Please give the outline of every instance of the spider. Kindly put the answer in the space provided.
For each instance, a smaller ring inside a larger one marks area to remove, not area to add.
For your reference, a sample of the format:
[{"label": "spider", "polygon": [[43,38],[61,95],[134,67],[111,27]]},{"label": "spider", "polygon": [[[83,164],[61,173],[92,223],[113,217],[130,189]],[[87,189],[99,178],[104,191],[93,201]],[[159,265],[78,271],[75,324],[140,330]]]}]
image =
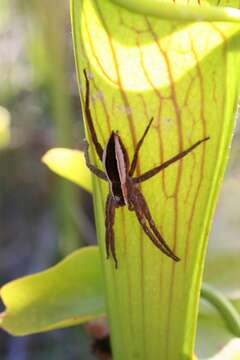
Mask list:
[{"label": "spider", "polygon": [[113,130],[104,149],[98,141],[91,114],[90,107],[90,88],[89,81],[86,70],[84,68],[84,75],[86,83],[86,89],[84,109],[87,123],[95,150],[104,167],[105,171],[100,170],[90,162],[88,151],[88,144],[85,139],[84,151],[86,164],[90,171],[99,178],[108,182],[109,186],[109,191],[106,202],[105,211],[105,224],[106,232],[105,237],[107,258],[109,258],[111,252],[116,268],[118,267],[118,262],[115,249],[114,232],[113,228],[116,208],[127,206],[130,211],[134,211],[138,221],[146,235],[148,236],[154,245],[166,255],[175,261],[181,260],[169,247],[159,232],[152,217],[146,201],[138,186],[141,183],[151,178],[175,162],[183,158],[201,144],[210,138],[206,137],[198,141],[188,148],[161,164],[139,176],[133,177],[134,172],[136,168],[139,151],[141,147],[153,121],[151,117],[149,123],[140,139],[137,143],[132,162],[130,164],[127,151],[119,134]]}]

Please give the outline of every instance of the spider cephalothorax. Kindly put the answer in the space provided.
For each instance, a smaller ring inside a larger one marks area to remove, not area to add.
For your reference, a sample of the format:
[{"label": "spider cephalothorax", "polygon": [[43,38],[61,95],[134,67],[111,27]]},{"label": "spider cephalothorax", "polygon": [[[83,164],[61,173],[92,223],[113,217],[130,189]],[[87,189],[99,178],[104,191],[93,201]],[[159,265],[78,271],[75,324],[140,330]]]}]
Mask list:
[{"label": "spider cephalothorax", "polygon": [[85,69],[84,74],[86,82],[86,96],[84,109],[89,130],[94,147],[99,158],[103,165],[105,172],[99,169],[90,163],[88,152],[88,145],[86,141],[85,156],[87,166],[95,175],[109,183],[109,193],[106,202],[105,215],[106,237],[106,247],[107,257],[112,254],[117,269],[118,263],[115,248],[113,225],[114,225],[115,209],[126,205],[130,211],[134,211],[143,230],[157,248],[169,257],[176,261],[180,260],[169,247],[159,232],[152,217],[145,199],[138,187],[138,184],[149,179],[173,163],[183,158],[210,137],[206,137],[200,140],[187,149],[179,153],[167,161],[137,177],[133,177],[134,172],[137,164],[138,154],[152,122],[153,118],[150,121],[141,138],[137,144],[132,162],[130,164],[128,154],[119,134],[112,131],[104,150],[98,141],[94,127],[90,109],[90,94],[89,81]]}]

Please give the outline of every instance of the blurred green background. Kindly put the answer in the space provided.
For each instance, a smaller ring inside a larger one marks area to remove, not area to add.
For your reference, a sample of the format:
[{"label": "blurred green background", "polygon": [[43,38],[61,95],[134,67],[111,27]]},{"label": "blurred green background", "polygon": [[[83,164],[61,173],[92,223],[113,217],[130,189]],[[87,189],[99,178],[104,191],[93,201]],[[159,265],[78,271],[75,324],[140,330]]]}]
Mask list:
[{"label": "blurred green background", "polygon": [[[50,147],[64,147],[79,148],[83,134],[80,105],[75,74],[70,25],[69,4],[67,0],[36,1],[32,0],[0,0],[0,190],[0,286],[12,279],[44,269],[52,265],[79,246],[96,243],[91,198],[89,194],[51,173],[40,161],[41,157]],[[205,279],[223,291],[225,295],[239,306],[240,292],[239,288],[240,222],[240,129],[238,125],[235,133],[228,170],[224,182],[211,234],[205,274]],[[83,327],[79,327],[19,338],[12,337],[0,330],[0,359],[8,360],[43,359],[93,359],[90,348],[91,340],[87,335]]]},{"label": "blurred green background", "polygon": [[[80,104],[76,82],[70,25],[69,4],[68,0],[17,1],[0,0],[0,168],[0,189],[0,286],[12,279],[44,269],[52,265],[79,246],[95,243],[95,232],[91,198],[88,193],[51,173],[39,160],[48,149],[56,146],[63,147],[79,148],[83,135]],[[86,336],[83,327],[79,327],[19,338],[12,337],[0,330],[0,359],[18,360],[33,359],[92,359],[90,348],[91,339]],[[9,122],[11,118],[10,130],[8,127]]]}]

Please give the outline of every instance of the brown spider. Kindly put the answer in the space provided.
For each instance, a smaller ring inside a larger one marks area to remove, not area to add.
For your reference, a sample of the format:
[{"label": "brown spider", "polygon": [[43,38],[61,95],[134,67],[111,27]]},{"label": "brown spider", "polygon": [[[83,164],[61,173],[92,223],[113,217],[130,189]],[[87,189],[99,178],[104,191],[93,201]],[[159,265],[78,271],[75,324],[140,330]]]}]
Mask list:
[{"label": "brown spider", "polygon": [[114,233],[113,228],[116,208],[127,205],[130,211],[135,211],[138,220],[144,231],[156,247],[157,247],[165,254],[175,261],[181,260],[176,256],[166,243],[157,229],[145,199],[143,195],[138,188],[138,184],[149,179],[173,163],[181,159],[191,152],[195,148],[203,142],[209,139],[209,136],[200,140],[187,149],[181,152],[165,162],[137,177],[133,177],[137,162],[139,151],[147,134],[153,119],[151,119],[136,147],[133,159],[130,165],[127,151],[118,133],[113,131],[112,132],[104,149],[98,141],[94,127],[90,109],[90,92],[89,81],[85,69],[84,74],[86,82],[85,114],[92,141],[94,145],[97,154],[105,169],[105,172],[99,169],[90,163],[88,152],[88,144],[86,141],[84,149],[86,164],[92,173],[109,183],[109,193],[106,201],[105,216],[106,238],[105,237],[107,258],[109,258],[110,250],[115,262],[115,268],[119,267],[115,250]]}]

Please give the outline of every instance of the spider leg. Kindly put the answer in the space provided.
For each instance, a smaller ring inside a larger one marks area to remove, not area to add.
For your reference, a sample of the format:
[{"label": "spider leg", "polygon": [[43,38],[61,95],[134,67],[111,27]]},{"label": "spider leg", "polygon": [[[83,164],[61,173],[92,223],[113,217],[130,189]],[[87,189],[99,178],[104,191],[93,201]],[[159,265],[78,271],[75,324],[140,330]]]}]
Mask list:
[{"label": "spider leg", "polygon": [[109,258],[110,252],[111,251],[115,264],[115,268],[119,267],[118,266],[118,263],[116,255],[115,246],[114,230],[113,230],[115,215],[115,205],[113,201],[113,199],[110,193],[109,192],[108,198],[107,196],[105,215],[105,225],[106,231],[105,238],[106,248],[107,258]]},{"label": "spider leg", "polygon": [[138,154],[140,149],[147,134],[152,123],[153,119],[154,118],[151,118],[149,123],[144,132],[141,138],[137,144],[134,155],[129,172],[129,174],[130,178],[133,174],[135,170],[137,164]]},{"label": "spider leg", "polygon": [[100,160],[102,161],[103,149],[101,145],[98,141],[93,122],[92,116],[90,110],[90,88],[89,81],[87,75],[86,69],[83,70],[84,74],[86,83],[86,91],[85,106],[84,106],[86,118],[88,126],[95,149]]},{"label": "spider leg", "polygon": [[[171,252],[170,254],[170,252],[166,250],[165,246],[160,242],[156,238],[151,232],[148,227],[146,221],[146,219],[142,211],[137,207],[134,208],[138,220],[142,228],[145,233],[150,239],[156,247],[162,251],[163,253],[169,257],[174,259],[175,261],[175,255]],[[172,253],[174,256],[173,258]]]},{"label": "spider leg", "polygon": [[107,181],[107,177],[105,173],[101,170],[99,169],[95,166],[90,163],[90,161],[88,151],[88,146],[89,146],[86,140],[84,142],[84,151],[85,161],[87,166],[91,172],[100,178]]},{"label": "spider leg", "polygon": [[174,260],[177,261],[181,260],[179,259],[181,258],[177,257],[169,247],[159,232],[154,221],[152,217],[149,209],[145,199],[142,193],[136,188],[135,187],[135,191],[138,199],[139,204],[144,215],[149,224],[150,227],[152,231],[158,240],[160,246],[161,243],[161,248],[159,247],[162,251],[163,247],[165,249],[165,253]]},{"label": "spider leg", "polygon": [[202,143],[210,139],[210,137],[207,137],[200,140],[187,149],[181,152],[165,162],[154,168],[137,177],[133,178],[133,182],[136,183],[140,183],[147,180],[166,168],[167,167],[173,163],[181,159],[191,152],[192,151],[198,146]]}]

